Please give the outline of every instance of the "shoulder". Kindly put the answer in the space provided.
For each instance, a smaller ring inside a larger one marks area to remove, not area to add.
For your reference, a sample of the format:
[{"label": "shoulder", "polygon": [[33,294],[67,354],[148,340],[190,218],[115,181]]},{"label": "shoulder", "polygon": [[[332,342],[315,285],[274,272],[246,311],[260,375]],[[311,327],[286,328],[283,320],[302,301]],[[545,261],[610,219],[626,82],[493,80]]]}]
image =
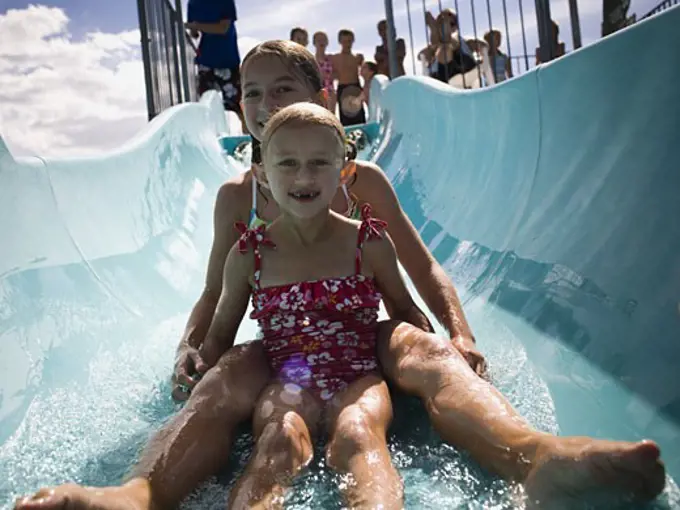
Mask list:
[{"label": "shoulder", "polygon": [[252,176],[250,172],[246,172],[233,177],[221,185],[217,194],[215,208],[215,213],[226,219],[230,218],[235,220],[240,217],[243,210],[250,207],[250,187],[252,184]]},{"label": "shoulder", "polygon": [[[392,186],[382,168],[376,164],[369,161],[355,160],[357,178],[352,187],[352,191],[361,198],[360,194],[363,195],[368,194],[370,197],[388,190],[393,190]],[[372,200],[362,200],[368,202]]]},{"label": "shoulder", "polygon": [[351,187],[351,191],[356,197],[360,205],[366,203],[370,204],[376,217],[387,222],[389,226],[394,226],[403,220],[403,212],[395,190],[387,176],[379,166],[373,163],[362,161],[356,161],[357,169],[356,178]]}]

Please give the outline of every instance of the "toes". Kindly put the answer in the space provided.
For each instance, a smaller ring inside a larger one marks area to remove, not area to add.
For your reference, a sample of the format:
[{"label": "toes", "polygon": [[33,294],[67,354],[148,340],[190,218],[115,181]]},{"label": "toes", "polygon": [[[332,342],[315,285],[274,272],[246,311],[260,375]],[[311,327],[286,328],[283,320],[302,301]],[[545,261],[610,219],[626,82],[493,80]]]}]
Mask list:
[{"label": "toes", "polygon": [[660,457],[661,454],[659,446],[654,442],[649,440],[645,440],[640,442],[637,446],[635,450],[636,454],[639,455],[641,460],[650,461],[657,461]]}]

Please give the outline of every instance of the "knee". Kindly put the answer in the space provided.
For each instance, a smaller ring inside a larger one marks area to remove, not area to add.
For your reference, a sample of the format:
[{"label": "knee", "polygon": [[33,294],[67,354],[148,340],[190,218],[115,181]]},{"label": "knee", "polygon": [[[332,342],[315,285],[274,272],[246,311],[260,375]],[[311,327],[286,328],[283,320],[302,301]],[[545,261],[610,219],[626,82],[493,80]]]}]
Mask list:
[{"label": "knee", "polygon": [[386,432],[372,423],[372,419],[358,411],[351,417],[342,419],[336,426],[326,450],[326,461],[328,466],[338,471],[349,471],[349,462],[354,456],[365,454],[378,449],[380,442],[385,439],[380,437]]},{"label": "knee", "polygon": [[266,422],[258,436],[257,441],[258,458],[264,462],[274,464],[276,471],[285,471],[289,468],[293,469],[297,466],[308,463],[312,455],[312,447],[311,440],[305,424],[298,415],[290,412]]},{"label": "knee", "polygon": [[208,371],[194,389],[188,404],[212,410],[214,414],[228,414],[233,418],[245,419],[251,415],[256,404],[259,394],[266,385],[269,378],[269,371],[260,342],[235,346],[222,356],[217,365]]},{"label": "knee", "polygon": [[437,335],[424,332],[407,324],[401,324],[395,330],[391,349],[392,353],[391,360],[393,364],[389,371],[392,375],[395,383],[403,390],[420,392],[424,387],[434,383],[455,364],[466,363],[449,339]]},{"label": "knee", "polygon": [[400,369],[405,371],[412,370],[420,371],[429,367],[433,367],[437,366],[443,362],[458,358],[458,352],[450,340],[434,334],[426,333],[416,329],[416,331],[405,331],[403,335],[411,335],[412,339],[406,348],[397,350],[397,365]]}]

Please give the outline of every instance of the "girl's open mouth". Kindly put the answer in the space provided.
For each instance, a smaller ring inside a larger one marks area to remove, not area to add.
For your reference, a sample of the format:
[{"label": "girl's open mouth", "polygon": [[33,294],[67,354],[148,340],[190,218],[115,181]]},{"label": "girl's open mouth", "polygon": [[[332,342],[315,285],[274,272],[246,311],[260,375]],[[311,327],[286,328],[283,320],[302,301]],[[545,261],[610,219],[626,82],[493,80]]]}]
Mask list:
[{"label": "girl's open mouth", "polygon": [[304,191],[300,191],[290,192],[289,195],[294,199],[301,202],[308,202],[313,200],[320,195],[320,191],[312,191],[306,190]]}]

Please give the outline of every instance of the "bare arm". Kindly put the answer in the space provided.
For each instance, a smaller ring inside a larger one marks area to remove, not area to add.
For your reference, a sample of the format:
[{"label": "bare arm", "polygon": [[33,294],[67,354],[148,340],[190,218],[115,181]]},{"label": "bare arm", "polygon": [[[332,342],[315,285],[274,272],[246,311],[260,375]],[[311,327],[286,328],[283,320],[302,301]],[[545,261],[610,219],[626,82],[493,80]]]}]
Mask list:
[{"label": "bare arm", "polygon": [[430,33],[430,44],[435,45],[441,43],[441,35],[438,24],[433,16],[429,10],[425,14],[425,21]]},{"label": "bare arm", "polygon": [[414,302],[405,284],[398,267],[396,251],[389,234],[385,233],[383,239],[375,239],[367,241],[363,247],[364,262],[374,274],[378,286],[383,296],[385,304],[391,317],[410,323],[427,331],[432,328],[423,328],[420,323],[423,319],[423,315]]},{"label": "bare arm", "polygon": [[242,254],[238,251],[238,246],[234,245],[229,252],[224,269],[222,290],[213,319],[200,350],[201,357],[209,367],[214,366],[223,354],[232,347],[240,324],[246,311],[251,291],[249,276],[253,273],[254,265],[252,253]]},{"label": "bare arm", "polygon": [[397,57],[400,61],[404,59],[406,54],[406,48],[404,39],[399,38],[396,42],[396,49]]},{"label": "bare arm", "polygon": [[178,400],[186,400],[198,380],[196,376],[206,372],[209,367],[201,358],[198,349],[204,340],[212,321],[222,289],[222,279],[225,262],[230,249],[237,240],[237,233],[234,228],[234,223],[238,218],[238,197],[243,195],[237,182],[227,182],[220,189],[217,196],[214,212],[214,238],[208,264],[205,287],[190,315],[184,332],[178,345],[172,379],[173,385],[172,389],[173,397]]},{"label": "bare arm", "polygon": [[212,34],[225,34],[231,26],[232,21],[228,19],[224,19],[216,23],[209,23],[191,22],[187,22],[185,26],[190,30],[195,31]]},{"label": "bare arm", "polygon": [[191,312],[185,331],[180,341],[180,347],[184,344],[197,348],[203,341],[210,325],[222,290],[222,282],[224,266],[230,249],[237,242],[238,234],[234,227],[234,223],[238,220],[238,212],[235,206],[239,188],[232,183],[228,182],[221,187],[218,193],[213,216],[214,232],[214,237],[207,268],[205,287],[198,301]]},{"label": "bare arm", "polygon": [[353,190],[361,200],[371,204],[375,215],[388,223],[388,231],[394,243],[398,257],[412,280],[417,290],[433,314],[452,338],[460,336],[470,339],[474,338],[463,312],[461,304],[453,284],[443,269],[430,253],[412,224],[400,206],[394,190],[382,170],[375,165],[365,162],[357,162],[358,170],[358,177]]}]

